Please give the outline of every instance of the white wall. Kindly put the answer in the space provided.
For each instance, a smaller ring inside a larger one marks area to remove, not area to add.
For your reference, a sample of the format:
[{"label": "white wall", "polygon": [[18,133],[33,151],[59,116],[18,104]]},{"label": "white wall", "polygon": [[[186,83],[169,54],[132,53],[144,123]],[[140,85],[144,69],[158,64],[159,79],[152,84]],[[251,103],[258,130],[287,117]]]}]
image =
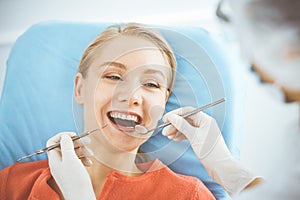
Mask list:
[{"label": "white wall", "polygon": [[215,6],[219,0],[130,0],[0,0],[0,95],[1,93],[4,79],[5,69],[5,63],[11,47],[15,40],[28,28],[35,23],[45,20],[58,20],[79,21],[102,22],[118,22],[131,21],[156,24],[177,24],[199,26],[203,27],[211,31],[217,31],[218,29],[214,14]]},{"label": "white wall", "polygon": [[10,48],[11,50],[11,45],[9,44],[2,44],[4,45],[0,45],[0,98],[1,100],[1,96],[3,85],[5,74],[6,69],[5,67],[5,63],[7,58],[9,54]]}]

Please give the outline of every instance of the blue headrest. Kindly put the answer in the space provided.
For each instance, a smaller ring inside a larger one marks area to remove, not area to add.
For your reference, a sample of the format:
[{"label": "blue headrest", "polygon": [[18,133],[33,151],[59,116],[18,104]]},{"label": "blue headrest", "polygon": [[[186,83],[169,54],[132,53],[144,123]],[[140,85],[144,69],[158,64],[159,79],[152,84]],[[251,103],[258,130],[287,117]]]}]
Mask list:
[{"label": "blue headrest", "polygon": [[[81,108],[73,104],[73,80],[83,51],[94,38],[110,24],[98,23],[82,23],[50,21],[34,25],[18,38],[13,47],[7,62],[6,75],[0,105],[0,169],[14,163],[18,158],[31,153],[45,146],[46,140],[60,131],[74,131],[78,133],[82,132],[82,124],[80,116]],[[213,35],[201,28],[177,27],[169,27],[155,26],[157,30],[162,33],[174,50],[178,64],[177,75],[173,93],[166,106],[166,112],[179,107],[189,105],[198,107],[223,97],[227,98],[226,103],[207,110],[217,121],[227,144],[234,156],[239,157],[239,145],[241,129],[241,109],[234,104],[243,98],[242,87],[243,80],[239,80],[240,70],[232,61],[225,45]],[[175,143],[164,137],[159,132],[154,135],[142,146],[142,150],[149,153],[149,157],[157,157],[167,164],[172,169],[177,172],[198,177],[204,182],[217,198],[227,196],[226,192],[208,176],[204,168],[193,153],[187,142]],[[46,159],[45,155],[35,157],[30,160]]]}]

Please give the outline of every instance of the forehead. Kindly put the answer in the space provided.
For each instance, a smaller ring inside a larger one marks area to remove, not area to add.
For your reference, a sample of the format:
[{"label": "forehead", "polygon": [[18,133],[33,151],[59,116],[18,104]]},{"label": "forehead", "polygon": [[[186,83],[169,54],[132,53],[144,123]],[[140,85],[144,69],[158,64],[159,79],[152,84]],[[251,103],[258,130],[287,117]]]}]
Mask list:
[{"label": "forehead", "polygon": [[151,42],[145,39],[140,38],[133,36],[120,36],[108,41],[103,45],[97,49],[93,57],[92,63],[98,64],[106,62],[115,61],[120,61],[129,66],[134,65],[150,65],[148,64],[155,65],[168,65],[167,59],[159,48]]}]

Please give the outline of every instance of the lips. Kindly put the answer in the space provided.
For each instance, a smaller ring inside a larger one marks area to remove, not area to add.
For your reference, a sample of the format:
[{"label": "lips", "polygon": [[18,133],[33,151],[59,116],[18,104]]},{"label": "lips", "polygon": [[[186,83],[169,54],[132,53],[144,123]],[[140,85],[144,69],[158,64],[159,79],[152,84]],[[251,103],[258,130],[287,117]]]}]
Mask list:
[{"label": "lips", "polygon": [[136,125],[141,124],[142,120],[142,117],[139,115],[135,113],[129,112],[115,111],[111,111],[107,113],[107,115],[109,119],[112,123],[115,126],[119,129],[126,131],[128,131],[133,130]]}]

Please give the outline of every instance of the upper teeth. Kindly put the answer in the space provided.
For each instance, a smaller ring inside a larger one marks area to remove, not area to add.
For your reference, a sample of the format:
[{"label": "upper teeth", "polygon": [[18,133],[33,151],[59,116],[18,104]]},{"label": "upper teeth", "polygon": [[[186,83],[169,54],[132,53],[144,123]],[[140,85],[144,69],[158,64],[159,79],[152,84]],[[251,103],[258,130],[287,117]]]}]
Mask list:
[{"label": "upper teeth", "polygon": [[122,119],[125,120],[129,120],[133,121],[138,122],[138,117],[134,115],[127,114],[114,112],[111,112],[110,115],[111,117],[116,118]]}]

